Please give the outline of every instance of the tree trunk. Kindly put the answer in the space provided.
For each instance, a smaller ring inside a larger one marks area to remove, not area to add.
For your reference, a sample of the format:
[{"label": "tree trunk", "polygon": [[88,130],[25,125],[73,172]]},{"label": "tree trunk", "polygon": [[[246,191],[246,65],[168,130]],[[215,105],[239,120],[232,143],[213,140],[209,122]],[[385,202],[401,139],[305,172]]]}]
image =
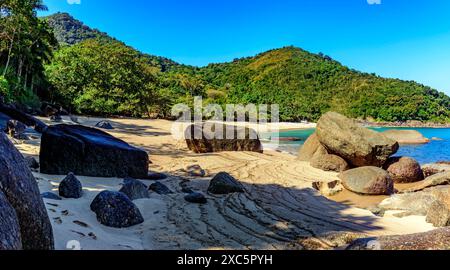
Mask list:
[{"label": "tree trunk", "polygon": [[3,73],[3,77],[5,77],[8,69],[9,67],[12,51],[13,46],[14,42],[14,38],[15,34],[13,34],[9,48],[7,59],[6,65]]}]

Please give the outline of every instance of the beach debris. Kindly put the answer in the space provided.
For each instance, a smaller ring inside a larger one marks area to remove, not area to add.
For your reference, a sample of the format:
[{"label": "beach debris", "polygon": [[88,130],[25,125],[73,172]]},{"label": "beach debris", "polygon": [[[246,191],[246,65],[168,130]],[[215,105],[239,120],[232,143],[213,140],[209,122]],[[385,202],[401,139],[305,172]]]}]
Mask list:
[{"label": "beach debris", "polygon": [[237,181],[234,177],[229,174],[225,172],[219,172],[211,181],[208,190],[208,192],[212,194],[216,194],[220,195],[234,193],[241,193],[245,192],[245,189],[243,185]]},{"label": "beach debris", "polygon": [[314,189],[318,191],[324,196],[334,196],[343,191],[344,189],[343,185],[342,185],[341,181],[337,180],[336,181],[328,182],[314,182],[312,185]]},{"label": "beach debris", "polygon": [[120,228],[125,228],[140,224],[145,221],[136,205],[124,194],[120,192],[106,191],[99,193],[93,201],[90,206],[91,210],[95,213],[99,222],[104,225],[109,227]]},{"label": "beach debris", "polygon": [[1,230],[0,235],[0,250],[21,250],[22,246],[20,228],[19,221],[14,208],[10,204],[8,200],[0,189],[0,226]]},{"label": "beach debris", "polygon": [[76,221],[73,221],[73,223],[82,227],[88,228],[90,226],[84,222],[78,220],[74,220]]},{"label": "beach debris", "polygon": [[132,146],[125,142],[116,138],[109,134],[98,129],[86,127],[78,125],[70,125],[63,124],[48,127],[44,132],[41,141],[40,157],[41,173],[55,175],[63,175],[72,172],[77,175],[97,177],[131,177],[137,179],[145,179],[148,174],[149,158],[147,152]]},{"label": "beach debris", "polygon": [[151,184],[149,188],[149,190],[150,190],[157,193],[158,194],[162,195],[166,195],[173,194],[173,192],[165,185],[159,182],[154,182],[156,183]]},{"label": "beach debris", "polygon": [[141,181],[130,178],[126,178],[125,177],[123,187],[118,191],[123,193],[128,196],[129,199],[133,200],[144,199],[149,198],[150,194],[149,194],[147,186],[143,183]]},{"label": "beach debris", "polygon": [[29,157],[25,157],[25,160],[28,165],[29,168],[32,169],[36,170],[39,169],[40,166],[39,163],[34,157],[28,156]]},{"label": "beach debris", "polygon": [[94,240],[97,240],[97,236],[92,232],[91,232],[87,235],[90,237]]},{"label": "beach debris", "polygon": [[206,198],[202,193],[196,192],[192,192],[194,193],[190,193],[183,198],[187,201],[187,202],[201,204],[205,204],[207,203],[207,199]]},{"label": "beach debris", "polygon": [[391,129],[393,130],[389,130],[382,132],[382,134],[391,139],[396,141],[400,144],[402,145],[415,144],[426,144],[430,142],[430,140],[422,135],[419,131],[413,130],[405,130]]},{"label": "beach debris", "polygon": [[450,164],[440,163],[434,163],[430,164],[426,164],[422,166],[422,169],[426,178],[427,177],[437,174],[445,172],[450,172]]},{"label": "beach debris", "polygon": [[420,251],[427,250],[450,250],[450,228],[443,228],[441,229],[437,229],[429,232],[406,235],[388,236],[381,236],[377,238],[362,238],[354,241],[346,248],[349,250],[416,250]]},{"label": "beach debris", "polygon": [[394,182],[395,183],[411,183],[420,181],[424,180],[424,174],[419,163],[412,158],[408,157],[391,157],[384,166],[384,167],[390,175]]},{"label": "beach debris", "polygon": [[6,199],[15,210],[19,222],[23,249],[28,250],[49,250],[54,249],[54,241],[52,228],[45,205],[41,196],[37,182],[27,165],[21,153],[17,150],[4,133],[0,132],[0,190],[5,195]]},{"label": "beach debris", "polygon": [[45,192],[41,194],[41,197],[45,199],[54,200],[62,200],[62,198],[56,194],[52,192]]},{"label": "beach debris", "polygon": [[167,179],[169,177],[165,174],[161,173],[150,172],[145,179],[147,180],[151,180],[155,181]]},{"label": "beach debris", "polygon": [[99,122],[94,126],[97,128],[108,130],[113,130],[114,128],[110,122],[105,120]]},{"label": "beach debris", "polygon": [[263,149],[258,134],[253,129],[210,122],[209,123],[195,124],[188,127],[185,132],[185,137],[188,148],[195,153],[209,153],[227,151],[245,151],[262,153]]},{"label": "beach debris", "polygon": [[186,168],[185,171],[189,176],[194,177],[206,177],[207,173],[201,166],[196,164],[197,165],[191,165]]},{"label": "beach debris", "polygon": [[331,154],[339,156],[349,162],[351,166],[358,167],[369,166],[382,167],[390,156],[394,155],[399,150],[399,143],[387,137],[382,134],[360,126],[357,122],[342,115],[334,112],[330,112],[323,115],[318,122],[316,131],[319,141],[327,150]]},{"label": "beach debris", "polygon": [[59,195],[65,198],[68,198],[77,199],[81,198],[83,194],[81,181],[79,181],[73,173],[69,173],[63,180],[60,184],[59,187]]},{"label": "beach debris", "polygon": [[394,193],[394,183],[392,179],[388,173],[384,170],[377,167],[362,167],[343,172],[338,176],[342,181],[343,186],[347,189],[353,192],[364,195],[390,195]]}]

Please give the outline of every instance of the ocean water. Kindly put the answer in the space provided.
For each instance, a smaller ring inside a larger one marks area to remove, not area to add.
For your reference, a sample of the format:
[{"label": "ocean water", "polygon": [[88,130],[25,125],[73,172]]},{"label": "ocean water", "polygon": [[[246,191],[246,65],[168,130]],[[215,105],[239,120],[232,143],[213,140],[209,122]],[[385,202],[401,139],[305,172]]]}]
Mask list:
[{"label": "ocean water", "polygon": [[[380,132],[392,129],[399,129],[416,130],[423,134],[426,137],[430,139],[434,137],[442,139],[442,141],[432,141],[428,144],[420,145],[402,145],[396,156],[408,156],[416,159],[422,164],[431,163],[441,161],[450,161],[450,128],[441,129],[429,128],[371,128],[374,130]],[[300,148],[308,137],[316,131],[313,129],[306,130],[296,130],[284,131],[280,133],[279,137],[292,137],[300,139],[302,141],[290,142],[284,142],[280,143],[278,149],[284,151],[297,155]],[[268,144],[268,147],[274,147],[274,145]]]}]

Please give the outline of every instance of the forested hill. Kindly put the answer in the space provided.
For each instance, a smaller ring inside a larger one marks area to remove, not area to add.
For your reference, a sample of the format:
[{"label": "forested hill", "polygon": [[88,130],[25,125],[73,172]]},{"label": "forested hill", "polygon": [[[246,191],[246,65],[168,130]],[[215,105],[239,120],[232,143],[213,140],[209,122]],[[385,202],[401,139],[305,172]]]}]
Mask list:
[{"label": "forested hill", "polygon": [[[107,34],[96,29],[91,28],[67,13],[55,13],[55,14],[45,17],[49,25],[53,30],[56,38],[61,46],[67,46],[75,45],[89,39],[104,39],[112,41],[117,41]],[[167,58],[147,54],[143,54],[152,66],[158,66],[163,72],[179,64]]]},{"label": "forested hill", "polygon": [[[316,120],[325,112],[333,110],[354,118],[371,119],[379,121],[401,121],[412,120],[450,122],[450,98],[443,93],[415,82],[384,78],[351,69],[323,54],[313,54],[295,47],[287,47],[266,52],[253,57],[238,59],[230,63],[212,64],[202,68],[179,64],[167,58],[144,54],[98,30],[90,28],[66,13],[60,13],[44,18],[36,18],[36,13],[13,5],[3,4],[0,8],[5,17],[0,17],[0,34],[8,38],[0,41],[0,95],[11,101],[38,104],[39,99],[58,103],[75,113],[101,115],[152,116],[165,117],[169,116],[173,105],[179,103],[191,104],[194,96],[203,96],[206,103],[231,104],[279,104],[283,121]],[[38,10],[43,6],[41,1],[35,0],[36,4],[29,9]],[[17,24],[23,25],[20,36],[15,33]],[[35,47],[26,47],[31,42]],[[60,45],[56,47],[57,39]]]},{"label": "forested hill", "polygon": [[210,87],[226,94],[228,101],[233,102],[264,104],[280,103],[282,119],[286,120],[317,119],[320,115],[329,110],[338,111],[355,118],[370,118],[387,121],[401,121],[413,119],[429,121],[450,119],[450,98],[443,93],[412,81],[406,81],[382,78],[373,74],[362,73],[348,68],[328,56],[321,54],[313,54],[295,47],[285,47],[285,48],[269,51],[253,57],[236,60],[230,63],[212,64],[200,70],[202,77]]}]

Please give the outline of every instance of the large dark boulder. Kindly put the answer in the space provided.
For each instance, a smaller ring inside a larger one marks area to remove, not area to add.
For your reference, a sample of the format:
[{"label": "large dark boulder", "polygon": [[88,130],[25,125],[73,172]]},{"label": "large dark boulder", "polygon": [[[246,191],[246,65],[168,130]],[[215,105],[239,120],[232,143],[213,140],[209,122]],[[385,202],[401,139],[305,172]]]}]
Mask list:
[{"label": "large dark boulder", "polygon": [[192,125],[185,130],[185,137],[188,148],[195,153],[207,153],[227,151],[237,151],[262,152],[263,150],[262,145],[257,134],[254,130],[247,128],[221,124],[209,123],[199,124]]},{"label": "large dark boulder", "polygon": [[140,179],[145,179],[148,174],[148,170],[149,158],[146,152],[130,145],[125,142],[97,129],[76,125],[67,125],[63,124],[50,127],[43,132],[41,143],[40,157],[41,173],[56,175],[64,175],[70,172],[80,175],[98,177],[130,177]]},{"label": "large dark boulder", "polygon": [[98,221],[102,224],[109,227],[120,228],[125,228],[133,226],[140,224],[144,222],[144,220],[139,210],[135,204],[124,194],[120,192],[103,191],[94,199],[90,206],[91,210],[96,213]]},{"label": "large dark boulder", "polygon": [[317,135],[320,142],[327,149],[330,154],[334,154],[343,158],[355,167],[371,166],[382,167],[388,159],[391,156],[397,152],[399,148],[399,143],[391,139],[382,134],[360,126],[357,122],[337,113],[330,112],[323,115],[318,122],[317,129]]},{"label": "large dark boulder", "polygon": [[10,205],[7,199],[4,194],[0,190],[0,250],[21,250],[22,246],[19,222],[14,208]]},{"label": "large dark boulder", "polygon": [[77,199],[81,198],[83,194],[81,181],[79,181],[73,173],[69,173],[62,181],[59,186],[59,195],[65,198],[68,198]]},{"label": "large dark boulder", "polygon": [[118,191],[123,193],[128,196],[129,199],[134,200],[149,198],[149,192],[147,186],[143,183],[141,181],[130,178],[126,178],[122,187],[122,188]]},{"label": "large dark boulder", "polygon": [[22,155],[18,151],[3,133],[0,133],[0,189],[6,197],[11,206],[15,209],[19,222],[22,240],[22,248],[29,250],[47,250],[54,249],[54,242],[52,228],[45,206],[40,194],[37,183]]},{"label": "large dark boulder", "polygon": [[343,186],[347,189],[355,193],[365,195],[389,195],[393,194],[394,190],[394,183],[390,176],[387,172],[382,169],[375,167],[362,167],[343,172],[338,176],[342,181]]},{"label": "large dark boulder", "polygon": [[234,193],[241,193],[245,192],[245,190],[244,186],[240,183],[233,177],[229,174],[224,172],[222,172],[218,174],[211,180],[208,190],[208,192],[212,194],[216,194],[220,195]]}]

